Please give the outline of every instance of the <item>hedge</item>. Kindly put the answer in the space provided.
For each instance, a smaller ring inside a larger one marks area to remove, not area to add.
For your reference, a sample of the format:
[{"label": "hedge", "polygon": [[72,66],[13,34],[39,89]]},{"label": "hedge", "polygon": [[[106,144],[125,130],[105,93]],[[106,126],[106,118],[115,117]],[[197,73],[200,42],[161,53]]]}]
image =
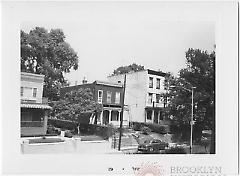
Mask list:
[{"label": "hedge", "polygon": [[[79,130],[80,128],[80,134],[83,135],[97,135],[103,137],[104,139],[108,139],[113,133],[114,132],[114,128],[111,126],[102,126],[94,124],[90,124],[80,123]],[[75,134],[77,134],[78,129],[77,131],[78,124],[75,122],[64,120],[53,119],[49,119],[48,121],[48,125],[51,126],[62,129],[63,130],[70,130]]]},{"label": "hedge", "polygon": [[136,131],[140,131],[140,130],[144,128],[142,127],[149,127],[147,128],[151,129],[151,131],[162,134],[165,134],[170,132],[170,129],[168,125],[163,125],[151,123],[136,122],[132,122],[133,128]]}]

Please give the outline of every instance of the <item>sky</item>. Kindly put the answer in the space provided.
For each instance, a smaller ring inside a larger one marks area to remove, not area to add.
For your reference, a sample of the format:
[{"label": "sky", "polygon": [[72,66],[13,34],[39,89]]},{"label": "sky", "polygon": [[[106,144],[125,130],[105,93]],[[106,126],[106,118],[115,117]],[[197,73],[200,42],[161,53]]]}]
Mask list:
[{"label": "sky", "polygon": [[[50,20],[44,20],[38,17],[37,20],[23,21],[21,25],[21,29],[27,32],[37,26],[45,28],[49,30],[58,28],[62,29],[66,37],[66,40],[77,53],[79,58],[79,69],[76,71],[73,70],[65,76],[73,86],[76,82],[80,84],[85,76],[89,83],[95,80],[107,80],[107,76],[111,74],[113,70],[121,66],[129,65],[133,63],[141,64],[146,68],[156,70],[161,70],[165,72],[171,72],[176,75],[180,69],[185,67],[185,52],[190,48],[197,48],[202,50],[206,50],[210,52],[214,49],[215,39],[215,24],[210,20],[204,20],[200,19],[194,20],[181,14],[173,16],[170,15],[171,11],[167,11],[168,7],[161,5],[158,7],[151,5],[147,6],[141,5],[134,6],[130,5],[122,5],[118,6],[112,5],[110,9],[108,5],[103,5],[97,6],[93,4],[82,4],[78,6],[61,6],[55,7],[54,12],[58,15],[52,15]],[[46,14],[50,13],[46,8]],[[63,9],[64,7],[64,13],[61,13]]]}]

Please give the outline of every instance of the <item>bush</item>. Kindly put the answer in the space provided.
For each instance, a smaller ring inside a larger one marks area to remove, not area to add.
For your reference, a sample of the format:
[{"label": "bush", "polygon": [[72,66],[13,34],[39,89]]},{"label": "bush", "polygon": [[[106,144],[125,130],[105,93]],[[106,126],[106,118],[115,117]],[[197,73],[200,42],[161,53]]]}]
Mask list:
[{"label": "bush", "polygon": [[162,134],[165,134],[170,132],[170,127],[167,125],[163,125],[152,123],[146,123],[136,122],[132,122],[133,126],[132,128],[134,129],[132,130],[139,131],[144,127],[148,127],[151,131]]},{"label": "bush", "polygon": [[141,133],[144,134],[148,135],[151,131],[151,129],[145,126],[141,128]]},{"label": "bush", "polygon": [[177,148],[172,148],[165,150],[165,153],[168,154],[186,154],[186,152],[184,148],[180,147],[175,147]]},{"label": "bush", "polygon": [[52,119],[48,119],[48,125],[51,126],[55,127],[60,128],[63,130],[68,130],[75,131],[77,128],[77,123],[70,121],[64,120]]},{"label": "bush", "polygon": [[[108,139],[114,132],[115,128],[111,125],[107,126],[102,126],[94,124],[90,124],[80,123],[79,130],[80,128],[80,134],[83,135],[97,135],[103,137],[104,139]],[[54,128],[59,128],[63,130],[68,130],[72,132],[74,132],[74,134],[76,134],[78,125],[78,123],[70,121],[64,120],[53,119],[49,119],[48,121],[48,125],[49,127],[48,133],[56,133],[56,129]],[[67,137],[71,137],[73,135],[71,134],[67,134]]]},{"label": "bush", "polygon": [[133,130],[138,131],[140,131],[143,126],[143,124],[139,122],[132,122],[132,126]]}]

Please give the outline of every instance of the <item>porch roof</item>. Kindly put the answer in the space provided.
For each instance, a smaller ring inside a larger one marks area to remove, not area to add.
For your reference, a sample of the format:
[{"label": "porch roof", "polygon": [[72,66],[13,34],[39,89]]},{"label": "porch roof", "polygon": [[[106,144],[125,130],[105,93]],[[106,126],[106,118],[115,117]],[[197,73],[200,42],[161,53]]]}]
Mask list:
[{"label": "porch roof", "polygon": [[162,107],[148,107],[148,106],[144,108],[147,110],[166,110],[166,108]]},{"label": "porch roof", "polygon": [[20,107],[23,108],[28,108],[43,109],[51,109],[53,108],[48,105],[44,104],[40,104],[34,103],[36,104],[30,103],[21,103]]}]

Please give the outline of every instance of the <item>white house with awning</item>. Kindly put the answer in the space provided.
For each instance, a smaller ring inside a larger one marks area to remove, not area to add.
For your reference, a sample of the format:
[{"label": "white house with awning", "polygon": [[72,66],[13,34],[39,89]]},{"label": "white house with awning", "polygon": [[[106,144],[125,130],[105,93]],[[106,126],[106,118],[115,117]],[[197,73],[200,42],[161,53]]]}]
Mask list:
[{"label": "white house with awning", "polygon": [[20,104],[21,112],[21,136],[30,136],[45,135],[47,130],[47,127],[48,113],[51,108],[47,103],[46,99],[42,98],[43,92],[44,75],[33,74],[31,73],[21,72],[21,83],[20,94],[21,106]]}]

